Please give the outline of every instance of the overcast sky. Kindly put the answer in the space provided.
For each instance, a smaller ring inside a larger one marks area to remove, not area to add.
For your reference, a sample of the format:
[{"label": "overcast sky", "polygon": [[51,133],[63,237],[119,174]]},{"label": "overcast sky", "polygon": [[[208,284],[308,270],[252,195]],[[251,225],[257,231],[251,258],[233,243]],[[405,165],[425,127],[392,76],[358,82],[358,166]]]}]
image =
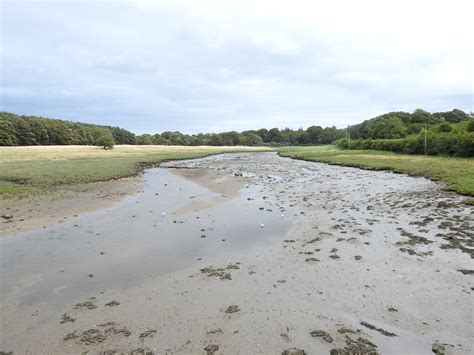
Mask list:
[{"label": "overcast sky", "polygon": [[474,50],[471,1],[296,1],[224,1],[137,1],[121,2],[1,1],[1,95],[0,110],[102,124],[118,125],[138,133],[155,133],[167,130],[178,130],[189,133],[280,127],[303,128],[314,125],[343,127],[389,111],[401,110],[410,112],[419,107],[431,111],[446,111],[456,107],[468,111],[473,110]]}]

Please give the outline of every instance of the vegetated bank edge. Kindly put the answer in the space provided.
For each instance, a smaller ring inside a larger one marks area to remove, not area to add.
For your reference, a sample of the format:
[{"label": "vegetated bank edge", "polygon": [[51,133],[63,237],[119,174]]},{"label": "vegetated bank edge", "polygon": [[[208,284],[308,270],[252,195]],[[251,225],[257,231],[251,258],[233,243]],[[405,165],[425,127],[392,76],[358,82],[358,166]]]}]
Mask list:
[{"label": "vegetated bank edge", "polygon": [[[319,146],[315,147],[286,147],[278,149],[278,156],[307,161],[319,162],[331,165],[347,166],[366,170],[385,171],[417,177],[424,177],[433,181],[442,182],[447,190],[471,197],[463,201],[467,204],[474,205],[474,164],[474,159],[468,158],[461,158],[464,162],[469,161],[469,166],[464,168],[468,170],[472,170],[472,174],[467,174],[466,181],[458,181],[463,179],[464,175],[459,171],[450,171],[451,175],[447,176],[443,175],[441,169],[436,172],[436,166],[432,167],[433,173],[428,172],[410,162],[410,168],[398,167],[390,164],[389,160],[382,165],[374,159],[378,156],[386,158],[392,156],[399,158],[406,158],[408,163],[410,159],[417,158],[425,159],[425,156],[409,155],[404,155],[381,151],[366,151],[360,152],[340,149],[334,146]],[[460,158],[442,157],[438,157],[430,156],[429,159],[439,160],[440,164],[444,158],[453,161]],[[336,157],[341,157],[344,155],[350,155],[351,161],[338,161]],[[363,155],[364,162],[357,161],[359,155]],[[325,155],[330,149],[333,154],[329,155]],[[318,156],[318,149],[322,154]],[[373,155],[374,161],[370,161]]]},{"label": "vegetated bank edge", "polygon": [[[162,162],[202,158],[215,155],[233,153],[273,151],[272,149],[261,147],[245,147],[245,149],[240,149],[237,147],[210,147],[208,148],[216,151],[196,151],[196,147],[186,147],[184,151],[170,152],[165,150],[161,152],[144,152],[142,156],[134,157],[112,156],[114,157],[91,157],[89,162],[87,158],[82,158],[77,161],[84,162],[83,169],[84,174],[79,179],[77,174],[67,173],[55,181],[48,181],[47,178],[42,176],[35,181],[22,175],[21,170],[10,172],[8,177],[0,176],[0,199],[9,200],[27,198],[36,196],[47,195],[58,189],[57,187],[117,180],[136,176],[142,173],[146,169],[159,166]],[[25,161],[9,161],[13,165],[25,164],[28,170],[41,170],[40,164],[45,162],[49,165],[49,169],[54,169],[61,170],[61,168],[54,165],[57,161],[45,159],[31,160]],[[94,169],[97,169],[97,164],[107,163],[106,158],[113,158],[117,163],[112,176],[106,173],[96,174]],[[67,155],[65,161],[74,162],[74,158],[67,158]],[[158,155],[155,159],[152,155]],[[83,172],[79,169],[78,173]],[[123,162],[123,166],[119,163]]]}]

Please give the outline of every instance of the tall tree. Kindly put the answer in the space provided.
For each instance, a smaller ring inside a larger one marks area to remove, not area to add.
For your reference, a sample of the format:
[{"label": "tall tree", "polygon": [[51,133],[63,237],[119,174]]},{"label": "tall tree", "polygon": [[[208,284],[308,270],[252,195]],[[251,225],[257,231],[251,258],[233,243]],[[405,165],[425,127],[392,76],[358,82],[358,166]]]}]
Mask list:
[{"label": "tall tree", "polygon": [[0,146],[14,146],[18,145],[18,141],[17,139],[15,126],[9,121],[5,120],[0,120]]},{"label": "tall tree", "polygon": [[34,145],[36,144],[36,140],[35,135],[32,130],[29,124],[25,120],[21,118],[17,118],[16,120],[18,136],[19,144],[28,146],[29,145]]}]

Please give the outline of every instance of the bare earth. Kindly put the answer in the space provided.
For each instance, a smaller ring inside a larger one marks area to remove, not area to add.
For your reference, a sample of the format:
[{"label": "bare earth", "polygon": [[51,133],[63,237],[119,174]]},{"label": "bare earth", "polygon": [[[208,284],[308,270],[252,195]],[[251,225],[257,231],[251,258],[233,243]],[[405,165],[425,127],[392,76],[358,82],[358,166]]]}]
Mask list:
[{"label": "bare earth", "polygon": [[[146,350],[159,354],[278,354],[293,348],[304,350],[308,354],[391,354],[468,354],[474,352],[473,271],[473,208],[462,204],[462,196],[443,191],[441,186],[426,179],[280,158],[273,153],[224,154],[202,159],[165,163],[171,170],[157,169],[145,176],[147,184],[143,193],[129,197],[108,211],[92,213],[77,220],[5,237],[0,242],[2,261],[0,352],[55,354],[122,351],[142,353]],[[115,215],[117,235],[108,232]],[[87,276],[88,267],[102,266]],[[43,250],[35,240],[50,246]],[[173,259],[186,260],[174,265]],[[69,252],[72,258],[60,259]],[[141,189],[133,183],[133,191]],[[118,283],[108,284],[114,277]]]}]

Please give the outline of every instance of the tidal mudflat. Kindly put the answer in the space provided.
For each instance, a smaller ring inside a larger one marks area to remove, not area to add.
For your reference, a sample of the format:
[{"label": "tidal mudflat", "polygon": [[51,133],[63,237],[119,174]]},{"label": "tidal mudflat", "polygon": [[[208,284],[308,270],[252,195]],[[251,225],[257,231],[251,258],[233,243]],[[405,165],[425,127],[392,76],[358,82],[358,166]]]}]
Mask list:
[{"label": "tidal mudflat", "polygon": [[289,349],[304,351],[308,354],[330,353],[465,354],[474,352],[473,337],[473,207],[461,204],[462,196],[444,191],[441,185],[422,178],[293,160],[270,153],[242,153],[165,163],[144,173],[144,189],[105,210],[80,215],[61,223],[0,238],[1,302],[0,351],[19,353],[98,353],[131,352],[219,354],[240,353],[280,354]]}]

